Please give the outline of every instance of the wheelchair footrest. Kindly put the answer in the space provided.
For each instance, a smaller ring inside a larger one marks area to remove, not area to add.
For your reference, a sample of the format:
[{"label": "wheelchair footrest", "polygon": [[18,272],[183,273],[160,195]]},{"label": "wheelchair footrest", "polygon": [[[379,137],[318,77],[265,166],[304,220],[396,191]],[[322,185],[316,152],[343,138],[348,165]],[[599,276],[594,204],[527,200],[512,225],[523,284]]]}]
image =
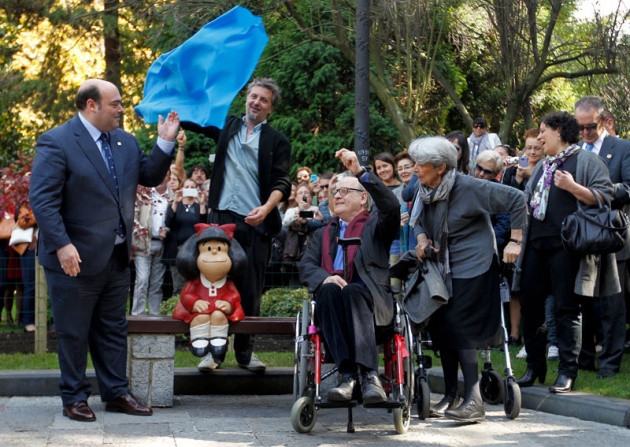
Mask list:
[{"label": "wheelchair footrest", "polygon": [[322,408],[354,408],[358,406],[356,405],[359,405],[358,401],[354,400],[353,401],[345,402],[324,402],[317,404],[317,407]]}]

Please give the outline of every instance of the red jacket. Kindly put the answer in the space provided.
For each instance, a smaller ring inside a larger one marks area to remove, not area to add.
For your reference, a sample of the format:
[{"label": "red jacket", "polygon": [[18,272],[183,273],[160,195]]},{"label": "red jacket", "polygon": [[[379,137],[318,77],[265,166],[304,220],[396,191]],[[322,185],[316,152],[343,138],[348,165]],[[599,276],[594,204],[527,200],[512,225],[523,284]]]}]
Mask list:
[{"label": "red jacket", "polygon": [[173,313],[173,318],[181,320],[190,323],[196,316],[200,314],[192,311],[195,301],[202,299],[211,304],[206,311],[202,312],[204,314],[209,314],[217,310],[214,303],[218,300],[223,300],[229,302],[233,309],[232,313],[226,316],[230,321],[235,322],[242,320],[245,316],[241,304],[240,295],[233,282],[229,278],[221,288],[217,289],[217,296],[209,296],[209,289],[202,284],[200,276],[192,280],[187,282],[182,290],[179,301]]}]

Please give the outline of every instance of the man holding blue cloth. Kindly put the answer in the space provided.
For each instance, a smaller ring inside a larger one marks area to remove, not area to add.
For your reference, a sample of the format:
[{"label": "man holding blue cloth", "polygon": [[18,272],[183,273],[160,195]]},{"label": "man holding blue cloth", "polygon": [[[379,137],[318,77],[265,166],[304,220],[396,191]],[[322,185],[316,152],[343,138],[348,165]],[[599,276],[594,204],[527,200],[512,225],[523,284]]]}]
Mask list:
[{"label": "man holding blue cloth", "polygon": [[[215,140],[217,147],[215,160],[211,178],[211,185],[208,206],[210,210],[209,222],[219,224],[235,223],[237,227],[234,236],[246,252],[248,260],[248,266],[245,274],[234,281],[241,296],[241,303],[246,315],[258,317],[266,267],[271,253],[271,237],[281,230],[281,220],[277,205],[288,198],[291,188],[289,172],[291,146],[287,138],[268,124],[267,119],[280,100],[280,89],[272,79],[260,78],[252,81],[248,86],[245,113],[244,117],[228,116],[222,130],[214,126],[204,127],[188,122],[182,122],[182,127],[205,135]],[[261,372],[267,368],[253,352],[253,336],[238,333],[233,341],[238,366],[252,371]],[[210,354],[199,363],[199,370],[211,370],[214,362]]]}]

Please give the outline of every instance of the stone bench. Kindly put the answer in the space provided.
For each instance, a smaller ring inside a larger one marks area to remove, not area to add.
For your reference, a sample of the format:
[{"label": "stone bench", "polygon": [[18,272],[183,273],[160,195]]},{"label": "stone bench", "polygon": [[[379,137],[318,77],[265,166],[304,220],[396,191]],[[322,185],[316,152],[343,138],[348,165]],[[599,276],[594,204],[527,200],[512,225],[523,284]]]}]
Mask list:
[{"label": "stone bench", "polygon": [[[153,317],[143,316],[128,316],[128,372],[130,390],[140,401],[151,406],[162,407],[169,407],[173,405],[174,379],[175,369],[174,364],[176,335],[183,334],[189,336],[189,325],[182,321],[166,316]],[[229,325],[229,334],[256,334],[295,335],[295,317],[247,317],[243,320]],[[210,374],[203,376],[211,380]],[[257,376],[252,375],[252,379]]]}]

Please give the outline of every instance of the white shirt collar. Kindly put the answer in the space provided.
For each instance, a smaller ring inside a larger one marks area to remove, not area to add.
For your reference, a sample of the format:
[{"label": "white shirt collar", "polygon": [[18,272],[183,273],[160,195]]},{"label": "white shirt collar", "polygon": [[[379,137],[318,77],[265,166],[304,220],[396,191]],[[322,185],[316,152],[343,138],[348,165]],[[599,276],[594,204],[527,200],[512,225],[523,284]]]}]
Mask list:
[{"label": "white shirt collar", "polygon": [[207,279],[202,275],[200,275],[200,278],[203,286],[210,289],[212,287],[216,288],[220,288],[225,285],[225,284],[227,280],[227,276],[222,279],[215,282],[210,281]]}]

